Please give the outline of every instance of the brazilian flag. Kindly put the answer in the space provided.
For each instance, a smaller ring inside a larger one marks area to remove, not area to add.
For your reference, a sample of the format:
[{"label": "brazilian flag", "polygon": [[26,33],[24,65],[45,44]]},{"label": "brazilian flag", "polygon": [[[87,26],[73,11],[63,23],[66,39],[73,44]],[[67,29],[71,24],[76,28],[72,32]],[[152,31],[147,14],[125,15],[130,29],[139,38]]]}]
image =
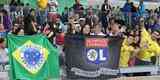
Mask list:
[{"label": "brazilian flag", "polygon": [[58,53],[57,49],[55,49],[47,39],[46,37],[41,34],[39,34],[31,36],[18,36],[11,34],[10,33],[7,37],[7,45],[9,49],[9,55],[11,68],[10,72],[10,76],[11,80],[53,80],[58,80],[60,76],[59,74],[59,70]]}]

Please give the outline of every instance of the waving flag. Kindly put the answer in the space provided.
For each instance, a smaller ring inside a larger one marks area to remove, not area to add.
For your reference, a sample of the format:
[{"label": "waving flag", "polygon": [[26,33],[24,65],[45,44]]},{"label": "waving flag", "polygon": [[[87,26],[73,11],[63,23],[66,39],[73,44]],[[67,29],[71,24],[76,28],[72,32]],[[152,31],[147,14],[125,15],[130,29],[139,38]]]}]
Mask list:
[{"label": "waving flag", "polygon": [[39,34],[32,36],[16,36],[11,34],[7,36],[7,41],[9,49],[9,53],[11,68],[11,75],[13,80],[21,79],[30,80],[45,80],[59,78],[59,67],[57,50],[54,48],[44,36]]}]

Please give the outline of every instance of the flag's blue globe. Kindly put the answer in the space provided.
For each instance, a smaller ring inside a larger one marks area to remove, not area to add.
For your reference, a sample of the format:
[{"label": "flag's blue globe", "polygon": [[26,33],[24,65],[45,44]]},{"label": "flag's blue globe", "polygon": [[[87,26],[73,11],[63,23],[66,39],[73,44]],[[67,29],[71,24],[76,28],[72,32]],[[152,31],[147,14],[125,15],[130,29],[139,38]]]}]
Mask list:
[{"label": "flag's blue globe", "polygon": [[42,57],[42,55],[37,49],[33,48],[27,48],[26,50],[25,48],[24,55],[24,59],[28,65],[33,66],[34,66],[39,63],[39,62]]}]

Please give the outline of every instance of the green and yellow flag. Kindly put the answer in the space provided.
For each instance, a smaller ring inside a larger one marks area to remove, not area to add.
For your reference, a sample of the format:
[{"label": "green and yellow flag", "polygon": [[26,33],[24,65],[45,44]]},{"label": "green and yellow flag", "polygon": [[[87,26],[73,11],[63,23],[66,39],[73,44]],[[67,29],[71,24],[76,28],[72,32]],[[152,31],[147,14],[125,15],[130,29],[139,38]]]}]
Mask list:
[{"label": "green and yellow flag", "polygon": [[57,49],[55,49],[47,39],[46,37],[40,34],[35,35],[31,36],[16,36],[12,34],[11,34],[7,36],[7,43],[9,50],[9,54],[11,69],[10,74],[11,72],[10,78],[11,76],[11,80],[18,80],[16,79],[25,80],[43,80],[54,79],[58,79],[59,77],[59,70],[58,53]]}]

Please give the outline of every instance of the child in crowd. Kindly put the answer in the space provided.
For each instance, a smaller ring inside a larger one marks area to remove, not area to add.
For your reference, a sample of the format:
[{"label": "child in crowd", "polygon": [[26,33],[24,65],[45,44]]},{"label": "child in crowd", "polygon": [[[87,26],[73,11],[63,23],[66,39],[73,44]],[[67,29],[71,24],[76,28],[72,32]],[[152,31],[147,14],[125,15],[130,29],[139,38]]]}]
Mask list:
[{"label": "child in crowd", "polygon": [[119,25],[116,21],[115,23],[110,25],[111,30],[110,30],[108,35],[111,36],[122,36],[120,25],[120,23]]},{"label": "child in crowd", "polygon": [[6,33],[7,34],[5,29],[4,28],[3,24],[0,23],[0,38],[2,38],[6,37]]},{"label": "child in crowd", "polygon": [[84,35],[90,35],[90,27],[87,23],[83,28],[82,26],[81,33]]},{"label": "child in crowd", "polygon": [[5,45],[5,39],[4,38],[0,38],[0,64],[4,65],[8,64],[9,59],[7,54],[8,52]]},{"label": "child in crowd", "polygon": [[104,36],[106,35],[102,32],[102,28],[101,24],[98,24],[94,26],[94,33],[91,33],[91,35]]}]

